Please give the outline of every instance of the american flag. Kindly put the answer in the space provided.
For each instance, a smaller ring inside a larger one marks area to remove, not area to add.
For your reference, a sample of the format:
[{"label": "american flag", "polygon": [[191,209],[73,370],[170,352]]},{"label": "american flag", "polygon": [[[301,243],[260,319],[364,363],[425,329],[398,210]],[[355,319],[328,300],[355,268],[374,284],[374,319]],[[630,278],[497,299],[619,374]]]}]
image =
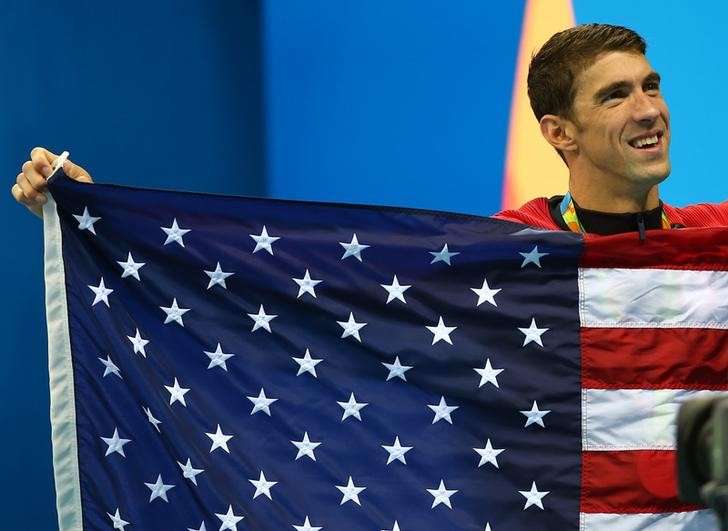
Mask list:
[{"label": "american flag", "polygon": [[49,183],[53,198],[44,209],[46,275],[54,460],[60,529],[360,531],[639,529],[714,529],[710,513],[677,502],[673,469],[675,407],[687,398],[726,389],[728,360],[725,258],[728,252],[728,231],[714,230],[650,233],[646,244],[629,235],[588,240],[571,233],[537,231],[496,219],[406,209],[243,198],[72,182],[59,170]]}]

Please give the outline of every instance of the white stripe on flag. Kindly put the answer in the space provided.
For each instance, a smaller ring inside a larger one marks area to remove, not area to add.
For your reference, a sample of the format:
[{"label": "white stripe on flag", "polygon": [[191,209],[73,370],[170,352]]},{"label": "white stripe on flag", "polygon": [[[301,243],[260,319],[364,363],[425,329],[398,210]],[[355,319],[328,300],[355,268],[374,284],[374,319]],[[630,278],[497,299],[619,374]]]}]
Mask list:
[{"label": "white stripe on flag", "polygon": [[647,514],[618,514],[580,513],[580,530],[587,531],[706,531],[719,529],[717,520],[712,511],[706,510],[677,513]]},{"label": "white stripe on flag", "polygon": [[634,327],[709,328],[728,329],[728,271],[699,271],[652,269],[584,268],[579,271],[581,325],[587,327]]},{"label": "white stripe on flag", "polygon": [[586,389],[582,392],[583,437],[582,448],[588,451],[635,450],[675,450],[676,415],[680,405],[690,399],[714,395],[727,394],[715,391],[673,390],[616,390]]}]

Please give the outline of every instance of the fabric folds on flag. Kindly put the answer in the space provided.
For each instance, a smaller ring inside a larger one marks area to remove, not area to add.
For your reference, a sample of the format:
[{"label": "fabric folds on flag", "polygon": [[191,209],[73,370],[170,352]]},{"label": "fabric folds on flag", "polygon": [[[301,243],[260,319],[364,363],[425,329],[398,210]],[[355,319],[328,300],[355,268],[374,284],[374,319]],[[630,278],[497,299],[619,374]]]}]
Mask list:
[{"label": "fabric folds on flag", "polygon": [[682,400],[727,390],[726,230],[683,230],[649,234],[645,244],[628,235],[584,241],[579,234],[537,231],[492,218],[394,208],[258,199],[75,183],[58,171],[49,184],[53,198],[44,208],[47,307],[54,461],[60,529],[379,531],[567,529],[714,529],[715,523],[708,511],[677,502],[673,468],[675,411]]}]

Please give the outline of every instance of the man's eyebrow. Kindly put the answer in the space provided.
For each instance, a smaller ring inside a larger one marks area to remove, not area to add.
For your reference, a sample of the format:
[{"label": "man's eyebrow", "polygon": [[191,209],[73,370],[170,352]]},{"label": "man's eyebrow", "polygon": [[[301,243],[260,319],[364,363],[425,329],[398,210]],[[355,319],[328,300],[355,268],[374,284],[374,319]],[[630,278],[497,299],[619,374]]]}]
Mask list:
[{"label": "man's eyebrow", "polygon": [[644,81],[643,83],[653,82],[657,82],[659,84],[661,80],[661,78],[660,74],[654,71],[652,71],[646,76]]},{"label": "man's eyebrow", "polygon": [[[621,80],[612,83],[598,90],[594,97],[594,102],[599,102],[610,93],[619,89],[629,89],[632,85],[631,81]],[[659,83],[661,81],[661,77],[659,73],[652,71],[643,79],[643,84],[653,82]]]}]

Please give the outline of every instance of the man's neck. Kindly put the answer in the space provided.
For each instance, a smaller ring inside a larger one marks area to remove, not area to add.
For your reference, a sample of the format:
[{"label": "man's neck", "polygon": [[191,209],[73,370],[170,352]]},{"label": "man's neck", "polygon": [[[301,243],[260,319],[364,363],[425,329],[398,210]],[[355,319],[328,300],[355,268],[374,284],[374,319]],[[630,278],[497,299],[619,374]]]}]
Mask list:
[{"label": "man's neck", "polygon": [[583,209],[607,213],[631,213],[651,210],[659,206],[659,197],[658,186],[654,185],[648,191],[616,190],[581,181],[570,179],[569,190],[576,203]]}]

